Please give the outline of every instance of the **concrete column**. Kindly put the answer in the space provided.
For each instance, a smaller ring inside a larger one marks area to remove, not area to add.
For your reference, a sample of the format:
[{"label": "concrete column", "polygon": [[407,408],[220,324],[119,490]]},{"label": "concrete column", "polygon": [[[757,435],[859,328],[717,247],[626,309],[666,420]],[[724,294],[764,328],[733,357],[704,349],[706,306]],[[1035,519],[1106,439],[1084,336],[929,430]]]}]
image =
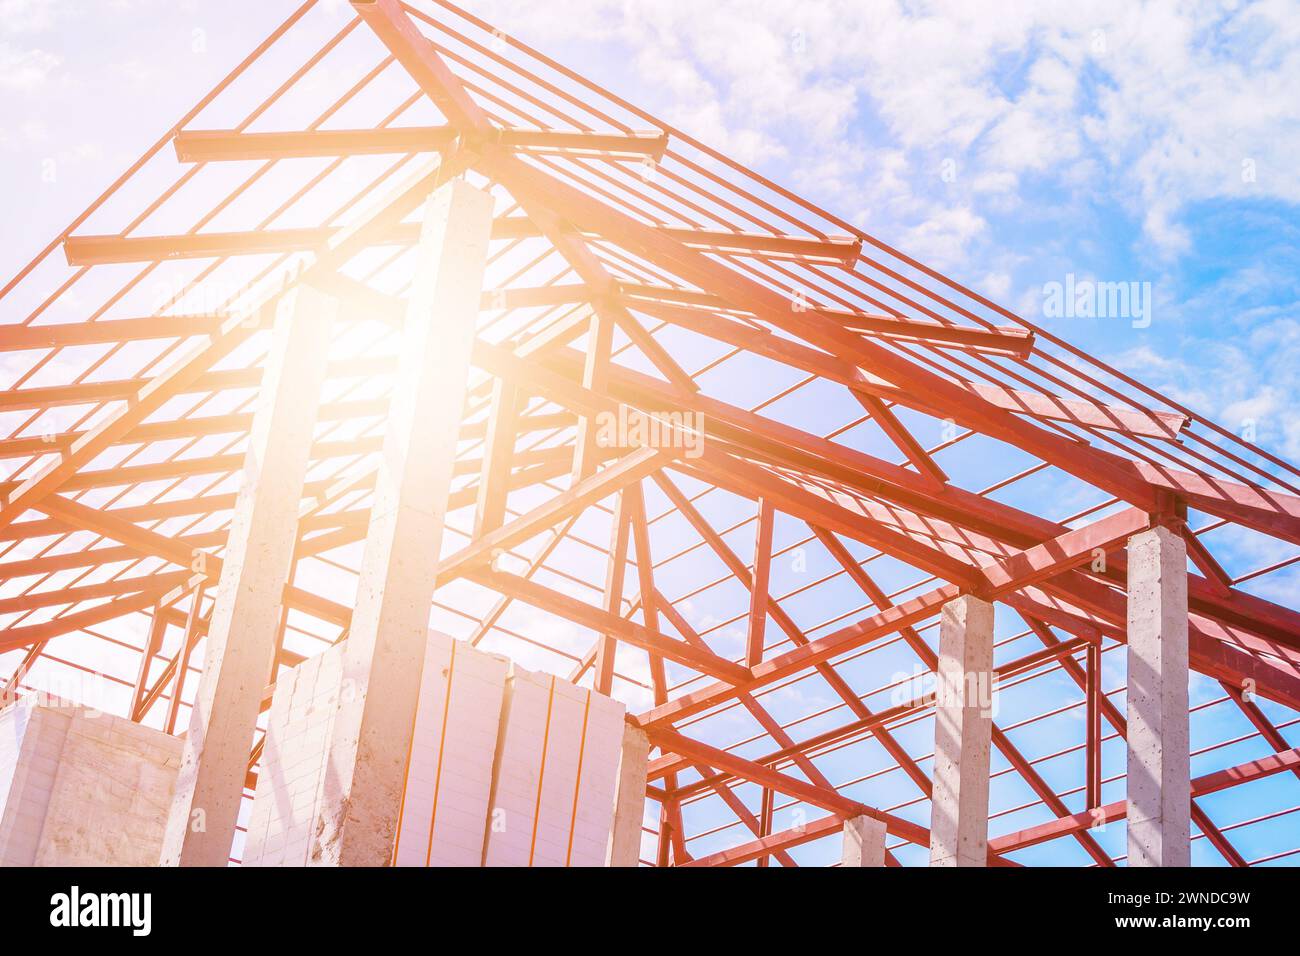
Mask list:
[{"label": "concrete column", "polygon": [[935,748],[931,832],[931,866],[985,866],[987,859],[989,787],[992,706],[992,654],[995,610],[990,603],[966,594],[946,604],[942,609],[935,709]]},{"label": "concrete column", "polygon": [[191,718],[160,856],[161,865],[227,866],[263,691],[271,680],[283,593],[289,578],[297,533],[298,512],[313,437],[332,326],[338,306],[334,299],[306,286],[287,292],[277,308],[271,350],[267,359],[246,451],[243,482],[239,491],[206,640],[206,659]]},{"label": "concrete column", "polygon": [[845,820],[843,832],[842,867],[885,867],[885,846],[886,826],[883,821],[864,815]]},{"label": "concrete column", "polygon": [[1188,688],[1188,613],[1186,549],[1182,536],[1161,526],[1134,535],[1128,542],[1127,683],[1127,802],[1128,866],[1190,866],[1190,778]]},{"label": "concrete column", "polygon": [[343,667],[344,683],[327,759],[311,862],[320,865],[380,866],[389,864],[394,849],[406,761],[418,699],[429,618],[478,311],[493,211],[492,197],[459,179],[439,188],[427,202],[388,421]]},{"label": "concrete column", "polygon": [[639,861],[648,771],[649,743],[646,732],[625,723],[618,775],[614,814],[606,858],[608,867],[638,867]]}]

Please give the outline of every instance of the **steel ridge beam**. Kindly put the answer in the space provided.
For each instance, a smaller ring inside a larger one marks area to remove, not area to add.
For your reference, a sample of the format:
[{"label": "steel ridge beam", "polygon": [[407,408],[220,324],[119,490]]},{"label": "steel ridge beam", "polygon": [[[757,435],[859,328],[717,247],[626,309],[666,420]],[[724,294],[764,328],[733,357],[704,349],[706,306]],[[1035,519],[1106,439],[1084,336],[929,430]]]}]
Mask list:
[{"label": "steel ridge beam", "polygon": [[[432,126],[249,133],[236,130],[182,130],[173,139],[177,160],[183,163],[241,160],[272,160],[307,157],[340,157],[356,155],[399,154],[427,151],[441,152],[455,145],[462,133],[456,126]],[[621,134],[505,128],[500,131],[500,143],[511,148],[543,153],[611,154],[621,156],[662,158],[669,139],[668,134],[656,131]]]}]

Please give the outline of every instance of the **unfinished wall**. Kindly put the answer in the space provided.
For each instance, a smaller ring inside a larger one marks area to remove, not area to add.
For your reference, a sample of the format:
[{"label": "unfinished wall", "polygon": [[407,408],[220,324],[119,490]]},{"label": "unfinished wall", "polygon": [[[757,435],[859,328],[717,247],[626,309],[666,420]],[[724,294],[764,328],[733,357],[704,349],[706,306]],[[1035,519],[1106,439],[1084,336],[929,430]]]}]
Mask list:
[{"label": "unfinished wall", "polygon": [[535,673],[514,667],[508,680],[502,734],[499,742],[493,801],[494,814],[484,854],[486,866],[604,866],[614,809],[615,789],[622,743],[624,707],[616,701],[548,675]]},{"label": "unfinished wall", "polygon": [[266,737],[241,861],[244,866],[306,865],[312,828],[316,816],[329,738],[341,688],[342,668],[342,645],[336,645],[279,676],[269,713]]},{"label": "unfinished wall", "polygon": [[[480,865],[501,704],[508,664],[504,659],[485,654],[441,634],[429,632],[396,849],[398,866]],[[267,736],[243,856],[243,865],[306,865],[309,861],[311,835],[319,814],[329,741],[342,687],[343,647],[341,643],[285,674],[278,683],[269,716]]]},{"label": "unfinished wall", "polygon": [[0,713],[0,866],[156,866],[167,812],[180,759],[182,740],[125,719],[80,707],[45,706],[25,698]]},{"label": "unfinished wall", "polygon": [[396,862],[400,866],[481,866],[484,833],[488,822],[494,758],[508,664],[505,659],[473,650],[461,641],[431,642],[425,663],[399,827]]},{"label": "unfinished wall", "polygon": [[21,700],[0,712],[0,731],[5,741],[7,775],[0,778],[0,786],[5,792],[4,816],[0,820],[0,866],[34,866],[40,838],[70,717],[66,711],[38,707],[28,700]]},{"label": "unfinished wall", "polygon": [[[430,631],[410,752],[394,858],[398,866],[451,866],[604,865],[612,819],[623,728],[623,705],[561,680],[513,667],[503,658],[485,653]],[[329,741],[342,687],[342,644],[308,661],[281,677],[274,694],[242,861],[244,865],[308,865],[313,827],[317,826]]]}]

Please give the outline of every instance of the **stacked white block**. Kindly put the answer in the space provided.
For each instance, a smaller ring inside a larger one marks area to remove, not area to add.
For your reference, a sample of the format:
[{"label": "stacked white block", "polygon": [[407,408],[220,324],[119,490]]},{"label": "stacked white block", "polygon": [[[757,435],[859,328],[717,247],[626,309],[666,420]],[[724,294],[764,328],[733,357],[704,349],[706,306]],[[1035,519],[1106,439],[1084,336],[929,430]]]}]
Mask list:
[{"label": "stacked white block", "polygon": [[342,645],[334,646],[279,677],[268,716],[267,730],[241,863],[246,866],[306,865],[319,802],[328,745],[342,683]]},{"label": "stacked white block", "polygon": [[[624,723],[623,705],[557,678],[513,668],[506,659],[481,652],[437,632],[429,632],[393,859],[398,866],[604,866],[613,816]],[[243,865],[307,865],[310,861],[311,839],[318,822],[329,741],[342,687],[342,644],[300,665],[277,681],[243,855]]]},{"label": "stacked white block", "polygon": [[[396,845],[396,864],[407,866],[480,866],[507,662],[438,633],[429,632]],[[329,742],[342,688],[342,643],[303,663],[278,681],[268,719],[268,725],[242,863],[251,866],[308,865],[311,837],[318,822]]]},{"label": "stacked white block", "polygon": [[398,866],[480,866],[489,811],[495,750],[508,665],[504,658],[476,651],[464,643],[444,638],[430,641],[424,665],[419,702],[410,752],[395,857]]},{"label": "stacked white block", "polygon": [[485,866],[604,866],[612,822],[624,723],[624,705],[607,697],[547,675],[515,668],[508,679],[502,733],[498,749],[492,820],[484,856]]},{"label": "stacked white block", "polygon": [[158,863],[165,821],[180,761],[182,741],[159,731],[102,712],[64,704],[44,704],[27,697],[0,711],[0,866],[152,866]]}]

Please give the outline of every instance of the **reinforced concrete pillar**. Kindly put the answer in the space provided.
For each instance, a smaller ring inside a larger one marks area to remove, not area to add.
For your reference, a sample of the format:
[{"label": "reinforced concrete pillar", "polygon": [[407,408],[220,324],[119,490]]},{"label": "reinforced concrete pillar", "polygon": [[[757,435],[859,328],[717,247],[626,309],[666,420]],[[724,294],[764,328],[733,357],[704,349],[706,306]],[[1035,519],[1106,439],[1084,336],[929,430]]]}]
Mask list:
[{"label": "reinforced concrete pillar", "polygon": [[359,576],[357,597],[344,656],[343,687],[329,748],[310,863],[321,865],[380,866],[392,862],[407,758],[418,697],[432,599],[478,311],[493,210],[491,196],[457,179],[439,188],[428,200],[417,255],[417,269],[405,318],[399,362]]},{"label": "reinforced concrete pillar", "polygon": [[205,666],[195,698],[160,855],[161,865],[227,866],[262,696],[271,679],[284,590],[289,580],[297,533],[298,511],[312,443],[332,326],[338,306],[335,299],[302,285],[288,292],[278,305],[273,334],[246,450],[243,483],[238,494],[207,638]]},{"label": "reinforced concrete pillar", "polygon": [[842,867],[885,867],[885,848],[886,826],[883,821],[865,815],[861,815],[845,821],[843,831]]},{"label": "reinforced concrete pillar", "polygon": [[648,770],[649,742],[645,732],[625,723],[618,774],[614,813],[609,840],[606,861],[609,867],[637,867],[639,862]]},{"label": "reinforced concrete pillar", "polygon": [[1188,695],[1188,614],[1186,546],[1179,534],[1161,526],[1134,535],[1128,542],[1127,679],[1127,818],[1128,866],[1190,866],[1190,810],[1191,806]]},{"label": "reinforced concrete pillar", "polygon": [[947,603],[941,613],[939,658],[936,679],[935,732],[930,866],[985,866],[987,858],[990,756],[992,708],[992,658],[994,623],[994,605],[968,594]]}]

